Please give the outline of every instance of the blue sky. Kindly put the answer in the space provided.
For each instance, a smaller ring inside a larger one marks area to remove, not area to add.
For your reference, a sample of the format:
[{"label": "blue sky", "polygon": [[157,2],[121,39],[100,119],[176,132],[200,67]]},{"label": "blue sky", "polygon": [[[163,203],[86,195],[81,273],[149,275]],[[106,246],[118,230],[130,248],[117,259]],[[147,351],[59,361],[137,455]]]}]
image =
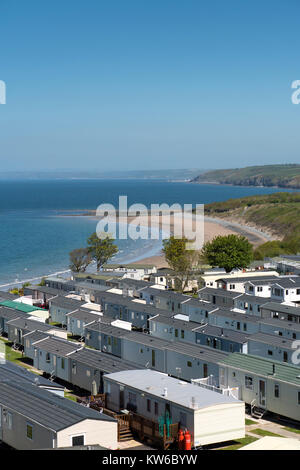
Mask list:
[{"label": "blue sky", "polygon": [[300,133],[300,105],[291,104],[291,82],[300,78],[299,1],[185,0],[84,0],[43,1],[37,0],[0,0],[0,79],[7,83],[7,104],[0,106],[0,170],[58,169],[117,170],[180,168],[217,168],[276,163],[299,163]]}]

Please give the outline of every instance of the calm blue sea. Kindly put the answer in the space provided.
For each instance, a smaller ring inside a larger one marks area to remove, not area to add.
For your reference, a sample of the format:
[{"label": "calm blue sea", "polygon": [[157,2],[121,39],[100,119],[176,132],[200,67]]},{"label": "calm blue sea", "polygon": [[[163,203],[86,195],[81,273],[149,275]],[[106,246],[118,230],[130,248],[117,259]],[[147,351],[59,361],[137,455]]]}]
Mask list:
[{"label": "calm blue sea", "polygon": [[[149,207],[151,203],[162,203],[199,204],[256,194],[266,194],[279,191],[273,188],[255,188],[212,185],[203,185],[161,181],[139,180],[23,180],[7,181],[1,180],[0,185],[0,285],[22,281],[68,269],[68,254],[72,249],[85,246],[87,237],[96,230],[97,221],[87,217],[64,217],[70,210],[95,209],[102,203],[118,204],[119,195],[128,195],[128,204],[141,203]],[[159,253],[162,241],[156,240],[122,240],[118,242],[120,250],[114,261],[126,262],[133,261]]]}]

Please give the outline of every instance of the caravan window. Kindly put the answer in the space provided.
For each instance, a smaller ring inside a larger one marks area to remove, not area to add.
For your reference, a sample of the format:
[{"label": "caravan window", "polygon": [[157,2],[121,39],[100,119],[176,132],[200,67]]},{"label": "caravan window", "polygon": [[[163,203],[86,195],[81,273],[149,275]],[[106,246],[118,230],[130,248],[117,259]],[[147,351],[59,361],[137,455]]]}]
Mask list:
[{"label": "caravan window", "polygon": [[249,376],[245,376],[245,387],[249,389],[253,389],[253,378]]},{"label": "caravan window", "polygon": [[220,367],[219,372],[220,372],[219,376],[220,380],[220,385],[225,385],[225,369]]},{"label": "caravan window", "polygon": [[3,423],[5,423],[8,429],[12,430],[12,413],[7,411],[6,409],[3,409]]},{"label": "caravan window", "polygon": [[32,440],[33,438],[33,426],[29,423],[27,423],[26,426],[26,435],[28,439]]},{"label": "caravan window", "polygon": [[73,436],[72,439],[72,446],[80,446],[84,445],[84,435],[80,435],[78,436]]},{"label": "caravan window", "polygon": [[129,392],[128,395],[128,400],[131,405],[136,405],[136,394],[131,392]]},{"label": "caravan window", "polygon": [[151,412],[151,400],[149,399],[147,399],[147,412]]}]

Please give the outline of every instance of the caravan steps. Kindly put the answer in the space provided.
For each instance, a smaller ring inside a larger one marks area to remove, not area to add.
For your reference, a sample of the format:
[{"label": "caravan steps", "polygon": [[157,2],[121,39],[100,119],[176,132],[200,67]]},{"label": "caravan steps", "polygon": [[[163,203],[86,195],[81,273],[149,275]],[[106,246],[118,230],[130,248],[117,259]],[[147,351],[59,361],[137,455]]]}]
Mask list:
[{"label": "caravan steps", "polygon": [[125,426],[120,426],[119,431],[119,441],[126,441],[134,439],[131,431],[129,427]]},{"label": "caravan steps", "polygon": [[261,408],[255,407],[251,410],[251,416],[257,419],[261,419],[264,415],[265,414],[265,410]]}]

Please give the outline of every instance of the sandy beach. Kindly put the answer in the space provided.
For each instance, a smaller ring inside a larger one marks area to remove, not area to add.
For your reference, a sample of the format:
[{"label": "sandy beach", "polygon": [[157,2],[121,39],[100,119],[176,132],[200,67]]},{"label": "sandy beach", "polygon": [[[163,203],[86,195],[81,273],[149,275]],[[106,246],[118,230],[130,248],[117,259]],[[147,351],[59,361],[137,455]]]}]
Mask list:
[{"label": "sandy beach", "polygon": [[[204,243],[211,240],[219,235],[225,236],[231,234],[244,235],[255,247],[274,238],[270,234],[262,232],[256,228],[244,225],[240,223],[231,220],[227,221],[220,219],[205,217],[204,220]],[[154,219],[149,216],[130,217],[132,216],[125,217],[119,216],[117,221],[120,223],[126,223],[133,226],[150,227],[160,228],[166,235],[166,237],[170,234],[171,235],[181,230],[182,224],[182,219],[181,214],[175,214],[170,219],[160,216],[155,217]],[[147,257],[135,262],[137,264],[154,264],[159,268],[168,266],[162,253],[158,254],[158,255]],[[195,229],[195,225],[193,225],[193,229]]]}]

